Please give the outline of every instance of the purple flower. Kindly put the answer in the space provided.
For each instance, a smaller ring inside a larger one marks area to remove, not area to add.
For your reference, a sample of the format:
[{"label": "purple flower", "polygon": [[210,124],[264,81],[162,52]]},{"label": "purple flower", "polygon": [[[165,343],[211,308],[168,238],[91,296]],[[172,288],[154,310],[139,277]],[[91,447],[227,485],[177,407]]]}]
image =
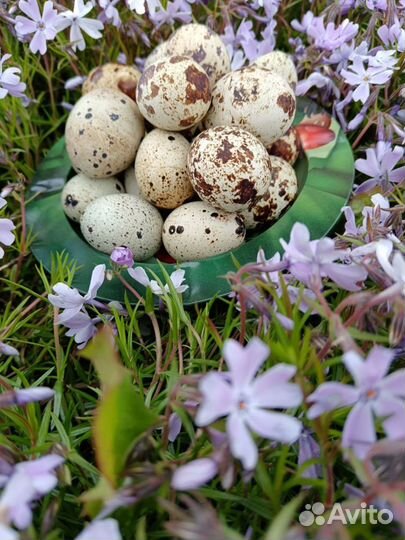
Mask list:
[{"label": "purple flower", "polygon": [[361,460],[365,457],[369,449],[376,440],[376,434],[374,424],[374,416],[381,418],[383,427],[389,439],[399,439],[405,437],[405,369],[398,370],[389,375],[387,373],[396,354],[391,350],[375,346],[365,360],[357,353],[353,351],[348,352],[343,355],[343,362],[353,378],[356,386],[351,386],[337,382],[327,382],[320,385],[307,399],[312,405],[308,412],[308,416],[311,420],[325,413],[343,407],[351,407],[351,411],[348,416],[344,427],[342,439],[342,446],[347,449],[351,448]]},{"label": "purple flower", "polygon": [[397,17],[394,23],[389,27],[386,25],[381,26],[377,31],[378,35],[386,47],[395,45],[399,52],[405,52],[405,30]]},{"label": "purple flower", "polygon": [[351,291],[356,291],[361,289],[358,283],[365,280],[367,276],[366,270],[362,267],[354,263],[348,264],[342,264],[334,262],[337,260],[347,259],[348,251],[336,250],[334,240],[327,238],[323,238],[319,240],[310,240],[310,234],[308,228],[304,225],[300,223],[295,223],[291,232],[290,242],[288,243],[281,239],[279,240],[285,251],[285,257],[289,263],[289,270],[295,277],[310,287],[315,285],[320,286],[321,278],[328,277],[334,281],[342,288]]},{"label": "purple flower", "polygon": [[73,10],[66,10],[61,13],[61,17],[58,22],[58,31],[64,30],[66,28],[70,27],[70,41],[74,51],[78,50],[82,51],[86,48],[86,44],[82,32],[84,32],[94,39],[98,39],[102,37],[101,30],[103,29],[103,25],[101,21],[86,17],[93,8],[92,2],[90,1],[84,4],[84,0],[75,0]]},{"label": "purple flower", "polygon": [[19,356],[19,354],[18,350],[13,347],[2,342],[0,342],[0,354],[3,354],[7,356]]},{"label": "purple flower", "polygon": [[153,12],[149,14],[150,19],[155,25],[158,28],[165,24],[173,25],[177,21],[186,24],[192,22],[192,13],[190,4],[185,0],[175,0],[167,2],[166,8],[163,7],[160,1],[157,4],[157,9]]},{"label": "purple flower", "polygon": [[53,6],[53,2],[49,0],[45,2],[42,15],[41,15],[37,0],[20,0],[18,4],[20,9],[27,17],[18,15],[15,20],[15,28],[17,33],[23,36],[27,35],[34,34],[29,46],[31,51],[34,53],[38,52],[43,55],[47,49],[47,41],[51,41],[55,38],[58,31],[57,26],[59,20],[59,16],[56,10]]},{"label": "purple flower", "polygon": [[296,89],[296,95],[304,95],[314,86],[318,88],[322,88],[329,92],[333,92],[337,98],[340,96],[340,90],[332,80],[328,77],[317,72],[311,73],[307,79],[300,80],[297,84]]},{"label": "purple flower", "polygon": [[83,349],[87,345],[88,341],[92,339],[97,332],[97,326],[101,321],[100,317],[91,318],[86,311],[80,311],[74,315],[74,316],[63,322],[64,326],[69,329],[65,336],[74,337],[74,341],[78,344],[78,349]]},{"label": "purple flower", "polygon": [[110,518],[101,520],[95,520],[90,524],[77,536],[75,540],[122,540],[119,528],[118,523],[115,519]]},{"label": "purple flower", "polygon": [[108,22],[117,27],[120,27],[121,21],[119,13],[116,7],[115,7],[120,0],[98,0],[99,6],[104,10],[99,14],[99,19],[104,23]]},{"label": "purple flower", "polygon": [[[0,220],[0,244],[4,244],[4,245],[9,246],[15,241],[15,237],[12,232],[15,228],[15,226],[11,220],[2,218]],[[4,207],[7,203],[6,200],[0,197],[0,209]],[[3,248],[0,246],[0,259],[3,258],[5,253]]]},{"label": "purple flower", "polygon": [[22,389],[18,389],[13,391],[5,392],[0,395],[0,408],[8,407],[13,405],[24,406],[30,403],[47,400],[51,399],[54,395],[54,391],[47,387],[33,387],[35,388]]},{"label": "purple flower", "polygon": [[[150,280],[147,275],[145,270],[141,267],[137,267],[135,268],[129,268],[128,271],[129,275],[136,281],[137,281],[146,287],[150,287],[153,293],[160,296],[170,292],[170,288],[168,284],[165,284],[163,288],[160,286],[156,280]],[[188,285],[183,284],[185,274],[184,270],[179,269],[170,274],[170,280],[175,290],[179,293],[183,293],[188,289]]]},{"label": "purple flower", "polygon": [[73,90],[80,86],[84,83],[87,78],[86,76],[75,76],[71,78],[70,78],[65,81],[64,88],[67,90]]},{"label": "purple flower", "polygon": [[[298,442],[299,446],[298,465],[301,466],[309,461],[320,458],[320,446],[313,437],[310,431],[304,428],[301,434]],[[302,473],[302,477],[307,478],[322,478],[322,469],[320,464],[313,464],[305,468],[304,472]]]},{"label": "purple flower", "polygon": [[386,68],[388,69],[371,67],[365,68],[363,60],[356,56],[353,60],[352,65],[347,68],[349,69],[342,69],[341,74],[347,83],[356,88],[353,92],[353,101],[361,101],[364,105],[370,94],[370,84],[382,85],[388,82],[392,76],[393,72],[391,68]]},{"label": "purple flower", "polygon": [[0,513],[6,519],[8,524],[13,524],[19,529],[23,530],[30,526],[32,519],[32,513],[31,506],[34,501],[50,492],[57,484],[57,478],[54,470],[61,465],[64,461],[63,457],[56,455],[49,455],[35,460],[20,463],[15,466],[14,471],[3,491],[0,500]]},{"label": "purple flower", "polygon": [[116,247],[112,252],[110,257],[113,262],[119,266],[132,267],[134,263],[134,259],[133,254],[130,248],[121,246],[122,247]]},{"label": "purple flower", "polygon": [[235,458],[240,459],[245,469],[250,470],[255,468],[258,458],[258,451],[251,435],[251,431],[265,438],[285,443],[291,443],[298,439],[301,429],[301,424],[297,419],[285,414],[268,410],[272,408],[280,409],[300,406],[302,399],[302,393],[298,385],[288,382],[295,374],[297,368],[284,364],[279,364],[254,379],[255,375],[270,353],[269,349],[259,338],[253,338],[245,348],[233,340],[226,340],[224,347],[224,357],[230,371],[226,374],[212,372],[203,377],[199,387],[203,399],[196,416],[196,425],[207,426],[222,417],[227,417],[226,428],[232,454]]},{"label": "purple flower", "polygon": [[357,170],[370,177],[370,179],[363,183],[357,188],[356,193],[363,193],[368,191],[377,186],[381,186],[386,190],[389,186],[389,182],[398,183],[405,181],[405,166],[397,169],[393,170],[396,165],[403,157],[404,153],[404,149],[399,146],[391,147],[390,143],[383,141],[379,141],[375,147],[366,149],[366,159],[356,159],[355,166]]},{"label": "purple flower", "polygon": [[145,4],[148,6],[149,14],[153,13],[159,8],[160,4],[159,0],[126,0],[127,2],[128,8],[136,12],[137,14],[142,15],[146,12]]},{"label": "purple flower", "polygon": [[341,24],[337,26],[331,22],[324,26],[323,16],[321,17],[316,17],[307,30],[308,35],[313,38],[315,46],[316,46],[322,49],[332,51],[344,44],[344,43],[352,40],[357,35],[359,26],[351,22],[347,19],[343,20]]},{"label": "purple flower", "polygon": [[363,221],[361,226],[357,226],[356,224],[354,212],[350,206],[346,206],[342,208],[344,212],[346,220],[345,229],[345,234],[356,237],[357,236],[361,236],[367,234],[369,222],[373,223],[373,225],[377,227],[381,226],[384,227],[386,222],[390,215],[389,209],[390,205],[389,200],[380,194],[375,194],[370,198],[374,205],[373,207],[367,206],[363,207],[362,213],[363,217]]},{"label": "purple flower", "polygon": [[3,70],[3,64],[12,57],[10,54],[5,54],[0,60],[0,99],[6,98],[7,94],[19,98],[24,97],[24,92],[26,88],[26,84],[21,82],[20,79],[21,69],[17,67],[9,67]]},{"label": "purple flower", "polygon": [[59,317],[57,322],[61,323],[65,323],[70,319],[77,315],[82,309],[85,304],[93,304],[99,289],[103,283],[105,278],[105,264],[100,264],[95,267],[92,273],[91,279],[88,291],[83,297],[76,288],[72,288],[64,283],[58,283],[52,288],[56,295],[49,294],[48,298],[52,305],[65,310]]},{"label": "purple flower", "polygon": [[182,423],[181,419],[178,414],[174,412],[170,415],[168,425],[169,423],[169,430],[168,439],[170,442],[174,442],[177,438],[180,433],[182,427]]}]

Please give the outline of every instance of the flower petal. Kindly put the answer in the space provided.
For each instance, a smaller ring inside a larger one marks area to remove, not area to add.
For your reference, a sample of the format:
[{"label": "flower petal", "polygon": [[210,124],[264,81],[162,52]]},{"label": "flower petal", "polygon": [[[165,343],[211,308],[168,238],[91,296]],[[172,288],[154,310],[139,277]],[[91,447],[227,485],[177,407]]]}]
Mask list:
[{"label": "flower petal", "polygon": [[208,373],[201,381],[199,387],[200,390],[203,395],[203,401],[199,408],[194,422],[199,426],[204,426],[208,425],[217,419],[228,414],[231,410],[233,403],[233,393],[231,387],[220,373]]},{"label": "flower petal", "polygon": [[246,422],[253,431],[265,438],[285,443],[291,443],[297,441],[302,429],[302,425],[300,421],[295,418],[283,413],[267,411],[260,409],[253,408],[248,411],[246,418]]},{"label": "flower petal", "polygon": [[342,439],[342,446],[345,448],[352,448],[355,453],[360,459],[364,459],[373,443],[376,441],[376,436],[372,411],[372,407],[370,402],[358,402],[349,414],[345,423]]},{"label": "flower petal", "polygon": [[231,452],[233,456],[241,461],[245,470],[253,470],[257,464],[258,458],[258,451],[252,437],[242,419],[240,415],[235,413],[228,417],[227,422],[227,431],[229,439]]},{"label": "flower petal", "polygon": [[268,347],[260,339],[255,337],[244,347],[235,340],[229,339],[225,342],[223,349],[223,355],[230,370],[233,384],[237,388],[242,388],[249,385],[257,371],[269,355],[270,351]]},{"label": "flower petal", "polygon": [[171,485],[175,490],[193,490],[197,489],[212,479],[217,473],[218,467],[215,461],[209,458],[201,458],[203,459],[198,459],[177,468],[172,478]]},{"label": "flower petal", "polygon": [[308,418],[312,419],[317,417],[324,413],[329,412],[335,409],[352,405],[359,399],[360,394],[358,389],[351,386],[335,382],[327,382],[320,385],[306,400],[310,403],[314,403],[309,410],[307,414]]}]

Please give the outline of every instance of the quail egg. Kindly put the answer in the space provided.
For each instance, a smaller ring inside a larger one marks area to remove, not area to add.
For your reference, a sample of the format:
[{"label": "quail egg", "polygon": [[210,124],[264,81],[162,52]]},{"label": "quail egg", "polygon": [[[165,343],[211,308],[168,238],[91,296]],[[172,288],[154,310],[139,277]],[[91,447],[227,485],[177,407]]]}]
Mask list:
[{"label": "quail egg", "polygon": [[158,44],[153,50],[147,57],[145,60],[144,66],[144,70],[152,64],[163,59],[164,58],[169,55],[167,46],[168,42],[164,40],[164,42]]},{"label": "quail egg", "polygon": [[198,124],[206,114],[210,105],[211,95],[209,78],[201,66],[190,58],[183,56],[171,56],[155,63],[146,68],[142,75],[137,87],[137,103],[142,114],[148,121],[156,127],[170,131],[180,131],[185,130]]},{"label": "quail egg", "polygon": [[131,195],[135,195],[139,197],[144,198],[140,190],[135,174],[134,164],[133,164],[125,171],[124,175],[124,179],[125,191]]},{"label": "quail egg", "polygon": [[144,198],[159,208],[170,209],[176,208],[182,204],[195,193],[189,178],[187,167],[187,157],[190,145],[184,136],[176,132],[170,132],[159,129],[154,129],[144,138],[138,150],[135,162],[135,175],[137,183]]},{"label": "quail egg", "polygon": [[209,77],[213,85],[218,79],[231,70],[231,64],[229,55],[225,45],[219,35],[206,26],[201,24],[192,23],[180,27],[172,36],[167,43],[166,49],[170,55],[179,55],[192,57],[206,72]]},{"label": "quail egg", "polygon": [[100,197],[89,204],[85,210],[80,222],[81,230],[84,237],[91,246],[100,251],[110,254],[115,247],[122,246],[130,248],[134,255],[135,260],[140,261],[146,260],[156,253],[160,247],[163,221],[157,209],[141,198],[128,194],[116,194]]},{"label": "quail egg", "polygon": [[85,94],[97,88],[107,88],[119,90],[135,100],[136,87],[141,75],[140,71],[133,66],[129,66],[115,63],[107,63],[107,64],[94,68],[89,74],[82,88],[82,93]]},{"label": "quail egg", "polygon": [[207,127],[222,125],[238,125],[249,131],[261,140],[266,147],[284,135],[292,124],[295,115],[296,101],[292,88],[284,78],[274,72],[253,65],[230,73],[221,78],[214,86],[212,92],[212,104],[204,122]]},{"label": "quail egg", "polygon": [[274,156],[270,156],[272,172],[272,177],[269,188],[264,195],[257,197],[253,203],[246,209],[239,213],[243,218],[247,229],[252,229],[260,225],[264,225],[270,221],[277,219],[283,210],[293,201],[296,196],[298,187],[297,178],[294,170],[290,164],[278,157]]},{"label": "quail egg", "polygon": [[198,201],[184,204],[175,210],[167,217],[163,227],[163,243],[168,253],[176,260],[180,262],[198,260],[223,253],[240,246],[244,241],[246,230],[242,218],[234,213],[229,213],[218,210],[204,202]]},{"label": "quail egg", "polygon": [[78,174],[70,179],[64,186],[61,195],[62,206],[65,213],[68,217],[74,221],[79,222],[82,215],[88,204],[99,197],[110,194],[119,193],[124,193],[124,186],[115,178],[91,179],[82,174]]},{"label": "quail egg", "polygon": [[249,132],[236,126],[218,126],[202,132],[193,142],[188,155],[188,168],[192,185],[201,199],[214,206],[230,212],[241,210],[248,207],[257,196],[264,195],[268,188],[271,178],[271,171],[269,155],[261,142]]},{"label": "quail egg", "polygon": [[256,59],[253,64],[262,68],[274,71],[285,79],[294,89],[298,81],[297,71],[291,56],[285,52],[276,50],[266,54]]},{"label": "quail egg", "polygon": [[294,165],[299,155],[301,146],[299,137],[295,127],[292,126],[287,132],[286,134],[272,144],[268,149],[269,154],[280,157],[286,161],[291,165]]},{"label": "quail egg", "polygon": [[76,172],[80,172],[91,178],[104,178],[113,176],[127,168],[134,161],[135,155],[144,132],[144,125],[143,120],[137,111],[137,107],[133,100],[119,91],[104,88],[94,90],[81,97],[71,111],[66,124],[66,146],[69,157]]}]

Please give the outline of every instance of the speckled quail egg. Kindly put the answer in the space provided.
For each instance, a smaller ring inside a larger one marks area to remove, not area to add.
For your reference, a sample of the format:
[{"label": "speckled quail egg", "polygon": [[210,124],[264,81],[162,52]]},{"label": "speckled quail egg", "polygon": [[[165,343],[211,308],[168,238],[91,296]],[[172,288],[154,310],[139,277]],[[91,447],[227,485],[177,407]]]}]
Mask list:
[{"label": "speckled quail egg", "polygon": [[91,179],[82,174],[78,174],[70,179],[65,185],[61,193],[61,198],[63,209],[66,215],[74,221],[79,222],[82,215],[88,204],[99,197],[110,194],[119,193],[124,193],[124,186],[115,178],[95,179]]},{"label": "speckled quail egg", "polygon": [[125,191],[131,195],[135,195],[141,198],[144,198],[140,190],[135,174],[134,163],[124,172],[124,179]]},{"label": "speckled quail egg", "polygon": [[144,132],[144,121],[137,111],[137,107],[134,101],[119,91],[104,88],[94,90],[81,97],[71,111],[66,124],[66,146],[69,157],[76,172],[81,172],[92,178],[103,178],[113,176],[127,168],[134,161],[135,155]]},{"label": "speckled quail egg", "polygon": [[82,93],[85,94],[97,88],[107,88],[119,90],[135,100],[136,87],[141,75],[140,71],[133,66],[129,66],[115,63],[107,63],[107,64],[94,68],[89,74],[82,88]]},{"label": "speckled quail egg", "polygon": [[290,164],[278,157],[274,156],[270,156],[272,171],[272,178],[267,192],[252,203],[247,210],[243,210],[240,214],[243,218],[247,228],[252,229],[260,225],[263,225],[278,218],[281,213],[294,199],[297,193],[298,186],[295,172]]},{"label": "speckled quail egg", "polygon": [[207,128],[219,125],[238,125],[249,131],[261,140],[266,147],[285,134],[293,122],[296,108],[296,100],[292,88],[284,78],[274,72],[257,67],[252,65],[230,73],[221,78],[214,86],[212,92],[212,104],[204,122]]},{"label": "speckled quail egg", "polygon": [[157,252],[161,244],[161,238],[163,221],[157,209],[141,198],[128,194],[115,194],[101,197],[89,204],[85,210],[80,222],[81,230],[84,237],[91,246],[100,251],[110,254],[115,247],[125,246],[131,249],[137,261],[146,260]]},{"label": "speckled quail egg", "polygon": [[247,208],[256,197],[264,194],[268,188],[271,178],[271,171],[269,155],[261,142],[249,132],[236,126],[218,126],[202,132],[193,142],[188,155],[188,168],[192,185],[200,198],[216,207],[232,212]]},{"label": "speckled quail egg", "polygon": [[276,50],[266,54],[256,59],[253,64],[262,68],[274,71],[287,80],[287,82],[295,88],[298,80],[297,71],[291,56],[285,52]]},{"label": "speckled quail egg", "polygon": [[172,36],[167,43],[166,49],[170,55],[182,55],[191,57],[200,65],[201,65],[208,75],[212,84],[226,73],[231,70],[231,63],[229,55],[225,45],[219,35],[206,26],[201,24],[192,23],[180,27]]},{"label": "speckled quail egg", "polygon": [[163,227],[163,243],[168,253],[176,260],[180,262],[198,260],[223,253],[240,246],[244,241],[246,230],[242,218],[234,213],[229,213],[218,210],[204,202],[198,201],[184,204],[175,210],[167,217]]},{"label": "speckled quail egg", "polygon": [[211,95],[209,78],[201,66],[190,58],[183,56],[171,56],[155,63],[146,68],[142,75],[137,87],[137,94],[136,99],[142,115],[152,124],[156,127],[170,131],[180,131],[185,130],[199,123],[207,112],[211,101]]},{"label": "speckled quail egg", "polygon": [[135,174],[139,188],[144,198],[159,208],[170,209],[176,208],[182,204],[194,194],[194,190],[190,181],[187,166],[187,156],[191,144],[179,133],[166,131],[159,129],[154,129],[144,138],[137,152],[135,163]]},{"label": "speckled quail egg", "polygon": [[273,143],[268,149],[269,154],[280,157],[286,161],[291,165],[294,165],[300,153],[301,146],[299,137],[295,127],[292,126],[285,135]]},{"label": "speckled quail egg", "polygon": [[146,57],[144,65],[144,69],[145,69],[152,64],[163,59],[165,57],[169,55],[167,48],[168,41],[164,41],[156,46],[148,56]]}]

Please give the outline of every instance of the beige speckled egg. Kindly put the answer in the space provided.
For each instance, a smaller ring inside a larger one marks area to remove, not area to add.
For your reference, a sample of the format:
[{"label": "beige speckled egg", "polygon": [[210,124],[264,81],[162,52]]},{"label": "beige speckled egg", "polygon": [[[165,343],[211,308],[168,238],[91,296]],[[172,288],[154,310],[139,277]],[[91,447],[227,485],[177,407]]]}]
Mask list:
[{"label": "beige speckled egg", "polygon": [[291,165],[294,165],[300,153],[301,146],[299,137],[295,127],[292,126],[285,135],[273,143],[268,149],[269,154],[280,157],[286,161]]},{"label": "beige speckled egg", "polygon": [[253,64],[262,68],[274,71],[285,79],[294,89],[298,81],[297,71],[291,56],[285,52],[276,50],[266,54],[256,59]]},{"label": "beige speckled egg", "polygon": [[170,132],[158,129],[154,129],[144,138],[138,150],[135,162],[135,174],[139,188],[144,198],[159,208],[170,209],[176,208],[182,204],[194,194],[187,168],[187,157],[190,145],[184,136],[176,132]]},{"label": "beige speckled egg", "polygon": [[135,174],[134,163],[124,172],[124,179],[125,191],[131,195],[135,195],[139,197],[144,198],[140,190]]},{"label": "beige speckled egg", "polygon": [[144,65],[144,70],[152,64],[163,59],[164,58],[169,55],[167,48],[167,41],[164,41],[156,46],[148,56],[146,57]]},{"label": "beige speckled egg", "polygon": [[212,84],[231,70],[231,63],[229,55],[225,45],[219,35],[206,26],[201,24],[192,23],[180,27],[167,42],[167,51],[172,55],[182,55],[191,57],[200,65],[201,65],[208,75]]},{"label": "beige speckled egg", "polygon": [[176,260],[180,262],[198,260],[223,253],[240,246],[244,241],[246,230],[242,218],[236,214],[224,212],[216,209],[204,202],[198,201],[185,204],[176,209],[167,217],[163,227],[163,243],[168,253]]},{"label": "beige speckled egg", "polygon": [[294,170],[290,164],[278,157],[274,156],[270,156],[272,171],[272,178],[267,192],[252,203],[247,210],[243,210],[240,214],[243,218],[247,228],[252,229],[260,225],[264,225],[270,221],[277,219],[283,210],[293,201],[296,196],[298,187],[296,175]]},{"label": "beige speckled egg", "polygon": [[256,197],[264,194],[268,188],[271,178],[271,171],[269,155],[261,142],[249,132],[236,126],[217,126],[201,133],[192,143],[188,157],[188,166],[191,182],[200,198],[214,206],[230,212],[234,212],[246,208]]},{"label": "beige speckled egg", "polygon": [[91,178],[104,178],[113,176],[127,168],[134,161],[135,155],[144,132],[144,125],[143,120],[137,111],[137,107],[133,100],[119,91],[104,88],[94,90],[81,97],[70,113],[66,125],[66,146],[69,157],[76,172],[81,172]]},{"label": "beige speckled egg", "polygon": [[81,219],[80,225],[83,236],[92,247],[105,253],[110,254],[115,247],[124,246],[128,247],[132,250],[135,260],[140,261],[148,259],[156,253],[160,247],[163,221],[157,209],[141,198],[128,194],[115,194],[100,197],[88,205]]},{"label": "beige speckled egg", "polygon": [[211,95],[209,78],[201,66],[190,58],[183,56],[171,56],[155,63],[146,68],[142,75],[137,88],[137,102],[142,115],[152,124],[156,127],[170,131],[182,131],[198,124],[206,114],[210,105]]},{"label": "beige speckled egg", "polygon": [[94,68],[89,74],[82,88],[82,93],[85,94],[97,88],[107,88],[119,90],[127,95],[132,99],[135,100],[136,87],[141,75],[140,71],[133,66],[129,66],[115,63],[107,63],[107,64]]},{"label": "beige speckled egg", "polygon": [[296,108],[296,100],[292,89],[285,79],[271,71],[254,66],[249,66],[236,71],[232,72],[219,79],[212,90],[212,104],[204,122],[207,127],[211,127],[219,125],[237,125],[249,131],[261,140],[266,147],[285,134],[293,122]]},{"label": "beige speckled egg", "polygon": [[124,186],[115,178],[91,179],[82,174],[78,174],[70,179],[65,185],[61,193],[61,200],[63,209],[66,215],[74,221],[79,222],[82,215],[88,204],[99,197],[110,194],[119,193],[124,193]]}]

